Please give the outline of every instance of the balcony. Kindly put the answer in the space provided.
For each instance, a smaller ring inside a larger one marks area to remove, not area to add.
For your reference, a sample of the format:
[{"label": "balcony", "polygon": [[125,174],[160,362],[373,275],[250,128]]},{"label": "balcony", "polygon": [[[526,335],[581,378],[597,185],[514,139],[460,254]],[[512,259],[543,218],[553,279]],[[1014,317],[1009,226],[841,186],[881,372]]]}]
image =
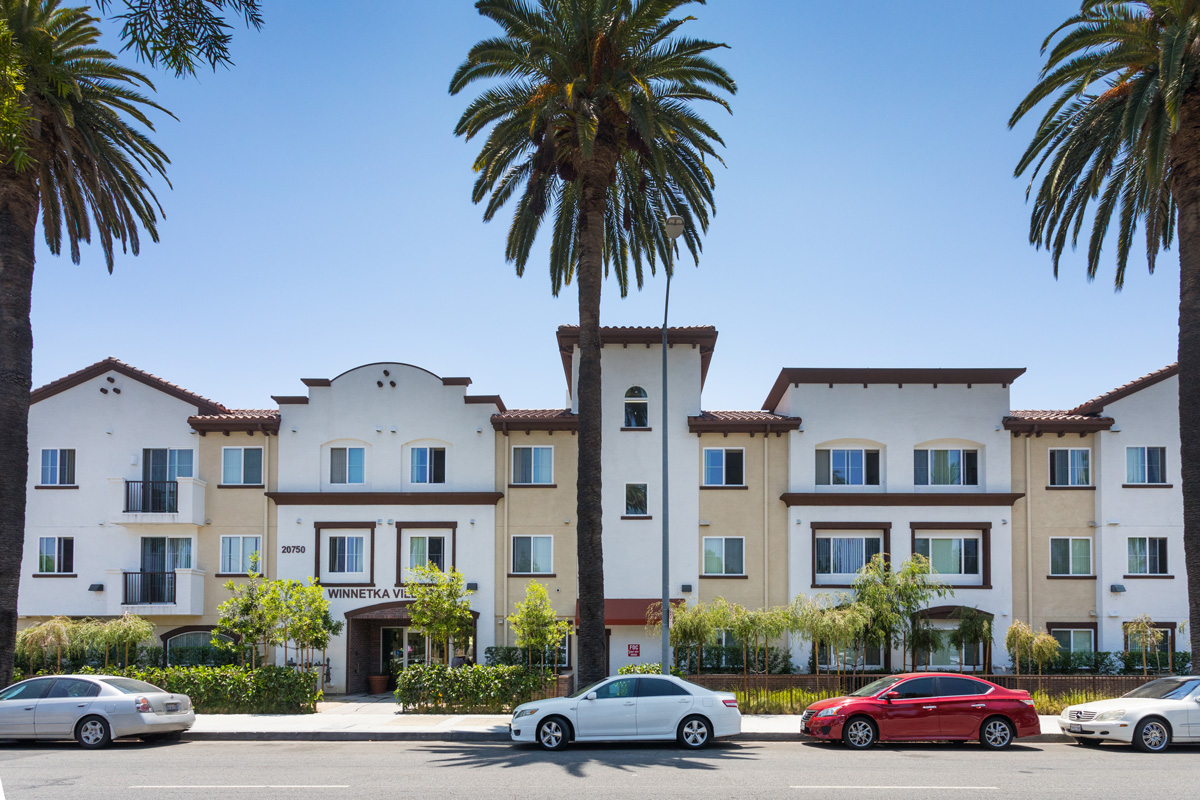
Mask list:
[{"label": "balcony", "polygon": [[111,522],[122,526],[183,524],[188,525],[203,525],[205,520],[205,481],[195,478],[180,478],[174,481],[141,481],[110,479],[114,495],[113,506],[118,511],[112,515]]},{"label": "balcony", "polygon": [[128,612],[143,616],[172,615],[198,615],[203,613],[204,577],[206,571],[195,569],[178,569],[173,571],[159,572],[108,570],[109,578],[107,584],[115,590],[108,593],[108,614],[119,615]]}]

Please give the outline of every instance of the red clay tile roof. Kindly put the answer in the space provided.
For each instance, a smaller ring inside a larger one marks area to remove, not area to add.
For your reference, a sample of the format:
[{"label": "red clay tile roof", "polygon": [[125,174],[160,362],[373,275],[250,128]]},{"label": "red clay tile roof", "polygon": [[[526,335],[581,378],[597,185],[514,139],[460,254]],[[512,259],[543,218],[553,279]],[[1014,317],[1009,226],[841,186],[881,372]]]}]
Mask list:
[{"label": "red clay tile roof", "polygon": [[497,431],[512,430],[569,430],[573,431],[578,429],[578,415],[574,414],[568,409],[510,409],[491,416],[492,427]]},{"label": "red clay tile roof", "polygon": [[280,423],[280,412],[276,409],[230,409],[226,413],[198,415],[187,418],[190,426],[198,431],[278,431]]},{"label": "red clay tile roof", "polygon": [[[668,326],[668,346],[684,346],[699,347],[701,356],[701,388],[705,381],[718,334],[714,326],[695,326],[673,327]],[[662,343],[662,327],[600,327],[602,345],[620,344],[627,346],[631,344],[653,345]],[[573,349],[579,342],[579,325],[560,325],[557,331],[557,338],[566,379],[569,391],[571,386]]]},{"label": "red clay tile roof", "polygon": [[113,371],[196,406],[199,411],[206,414],[226,413],[230,410],[219,403],[196,394],[145,371],[138,369],[115,358],[110,357],[61,378],[32,391],[30,397],[31,404],[46,399],[108,372]]},{"label": "red clay tile roof", "polygon": [[1106,405],[1116,401],[1178,374],[1179,366],[1176,362],[1116,388],[1070,410],[1073,414],[1092,414],[1101,412]]},{"label": "red clay tile roof", "polygon": [[762,411],[702,411],[700,415],[688,416],[689,432],[699,433],[704,432],[765,432],[772,431],[779,432],[798,429],[802,423],[801,418],[778,415]]},{"label": "red clay tile roof", "polygon": [[1077,432],[1082,433],[1107,430],[1115,423],[1111,417],[1105,417],[1093,414],[1078,414],[1071,411],[1049,410],[1013,410],[1003,420],[1004,428],[1015,433],[1058,433]]}]

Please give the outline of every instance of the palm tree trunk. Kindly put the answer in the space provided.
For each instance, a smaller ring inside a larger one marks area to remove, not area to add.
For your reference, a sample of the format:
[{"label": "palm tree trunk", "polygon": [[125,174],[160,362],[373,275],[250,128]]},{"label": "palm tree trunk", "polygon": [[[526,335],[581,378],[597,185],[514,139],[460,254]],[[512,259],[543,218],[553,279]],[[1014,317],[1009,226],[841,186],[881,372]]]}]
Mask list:
[{"label": "palm tree trunk", "polygon": [[38,206],[37,184],[31,170],[18,176],[9,165],[0,169],[0,686],[12,683],[17,625],[17,599],[25,532],[25,504],[28,473],[28,416],[32,361],[32,336],[30,313],[35,254],[34,247]]},{"label": "palm tree trunk", "polygon": [[1181,101],[1179,130],[1172,136],[1171,146],[1172,190],[1178,209],[1180,272],[1179,342],[1178,349],[1179,373],[1179,410],[1184,530],[1184,552],[1188,585],[1193,588],[1188,593],[1191,647],[1192,654],[1200,654],[1200,592],[1194,587],[1200,587],[1200,89],[1194,86]]},{"label": "palm tree trunk", "polygon": [[615,161],[615,152],[611,146],[602,144],[599,136],[591,159],[580,168],[581,193],[578,223],[578,287],[579,337],[578,377],[576,385],[578,415],[577,528],[577,549],[580,620],[578,640],[579,652],[578,679],[583,686],[606,677],[604,614],[604,575],[602,533],[601,469],[602,431],[600,308],[603,271],[605,205],[610,172]]}]

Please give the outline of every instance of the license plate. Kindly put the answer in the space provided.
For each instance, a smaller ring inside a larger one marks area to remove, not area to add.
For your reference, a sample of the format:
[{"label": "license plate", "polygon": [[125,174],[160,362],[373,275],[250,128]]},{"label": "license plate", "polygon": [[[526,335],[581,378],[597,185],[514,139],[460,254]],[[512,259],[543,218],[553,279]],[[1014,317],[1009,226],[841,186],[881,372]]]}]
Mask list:
[{"label": "license plate", "polygon": [[1082,726],[1078,724],[1070,724],[1068,730],[1073,733],[1077,733],[1082,732]]},{"label": "license plate", "polygon": [[178,712],[181,705],[177,702],[169,702],[165,704],[165,708],[167,712]]}]

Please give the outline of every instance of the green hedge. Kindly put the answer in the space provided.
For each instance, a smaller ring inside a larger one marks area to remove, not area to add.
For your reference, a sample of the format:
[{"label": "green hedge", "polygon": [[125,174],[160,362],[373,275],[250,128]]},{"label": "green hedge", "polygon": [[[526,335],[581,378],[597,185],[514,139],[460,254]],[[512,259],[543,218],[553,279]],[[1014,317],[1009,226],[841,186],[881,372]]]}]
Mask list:
[{"label": "green hedge", "polygon": [[553,679],[549,676],[517,666],[496,666],[474,665],[451,668],[441,664],[411,666],[398,673],[395,698],[408,711],[451,711],[461,713],[504,713],[512,710],[515,706],[553,690]]},{"label": "green hedge", "polygon": [[[78,674],[110,674],[144,681],[170,692],[189,695],[196,713],[211,714],[281,714],[314,713],[322,694],[318,688],[318,677],[315,673],[295,671],[289,668],[271,666],[248,670],[232,666],[212,667],[194,667],[111,669],[107,672],[87,667],[78,668]],[[19,670],[14,673],[14,682],[25,677]],[[39,675],[52,673],[38,671]]]},{"label": "green hedge", "polygon": [[[646,663],[630,664],[623,666],[618,670],[618,674],[625,675],[662,675],[661,661],[652,663]],[[677,666],[671,666],[671,674],[682,679],[687,677]]]}]

